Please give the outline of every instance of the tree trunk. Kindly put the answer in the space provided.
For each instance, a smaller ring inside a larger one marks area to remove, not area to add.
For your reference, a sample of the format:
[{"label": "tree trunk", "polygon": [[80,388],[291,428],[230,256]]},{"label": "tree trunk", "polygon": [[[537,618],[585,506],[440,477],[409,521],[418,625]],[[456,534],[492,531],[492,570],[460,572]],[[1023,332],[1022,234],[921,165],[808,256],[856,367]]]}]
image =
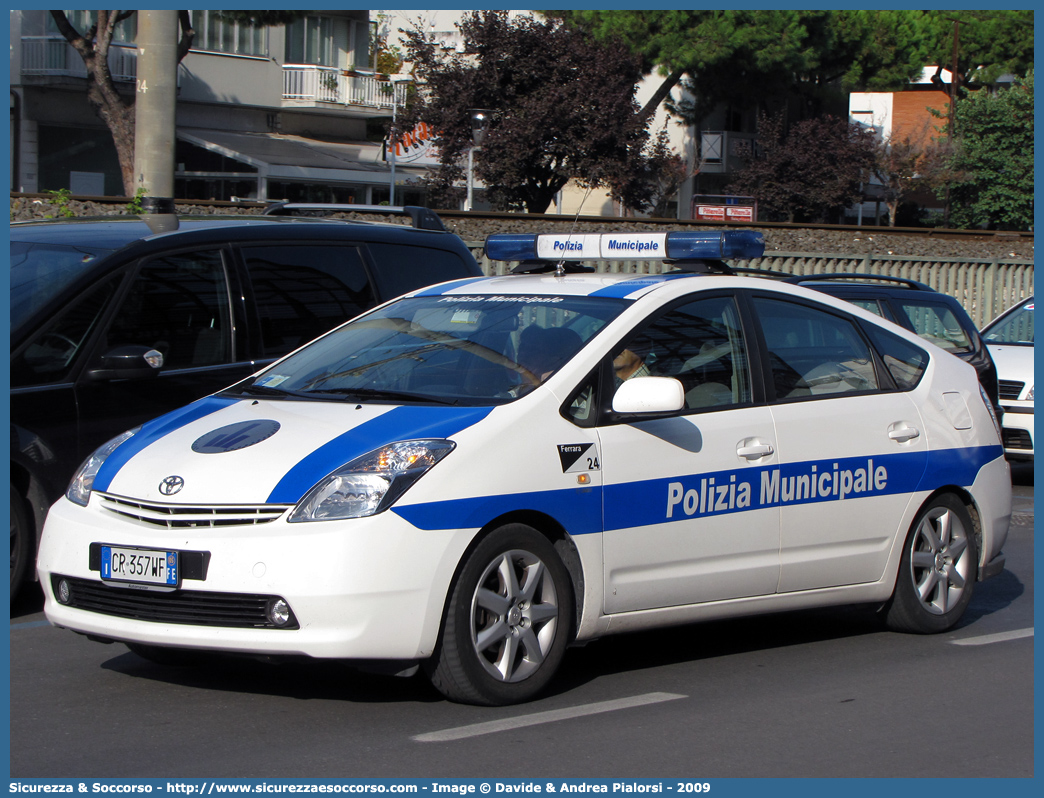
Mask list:
[{"label": "tree trunk", "polygon": [[665,78],[655,93],[647,102],[639,113],[639,119],[644,120],[650,118],[665,98],[669,95],[671,91],[679,82],[685,73],[685,69],[678,69]]},{"label": "tree trunk", "polygon": [[[135,11],[98,11],[97,24],[82,34],[73,27],[63,11],[52,11],[51,15],[63,36],[83,59],[87,73],[87,96],[90,106],[110,130],[117,153],[125,196],[134,197],[136,183],[134,175],[135,93],[125,98],[117,90],[108,66],[108,54],[116,25]],[[190,48],[195,34],[188,11],[179,11],[181,33],[177,53],[179,63]]]}]

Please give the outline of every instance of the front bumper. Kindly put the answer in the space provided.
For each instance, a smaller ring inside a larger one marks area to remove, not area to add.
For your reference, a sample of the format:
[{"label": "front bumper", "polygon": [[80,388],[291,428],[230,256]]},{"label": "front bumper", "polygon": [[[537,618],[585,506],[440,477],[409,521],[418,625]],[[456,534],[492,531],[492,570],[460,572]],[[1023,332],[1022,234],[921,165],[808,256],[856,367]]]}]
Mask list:
[{"label": "front bumper", "polygon": [[1005,404],[1003,408],[1002,427],[1005,455],[1010,459],[1034,459],[1034,444],[1033,440],[1034,426],[1033,403],[1021,402],[1017,404]]},{"label": "front bumper", "polygon": [[[263,525],[210,528],[169,529],[144,526],[101,510],[94,496],[87,509],[62,499],[51,508],[42,534],[37,567],[45,597],[44,613],[52,624],[94,636],[121,641],[267,655],[300,655],[323,658],[415,660],[431,656],[437,638],[445,600],[454,571],[475,530],[426,531],[415,528],[390,511],[366,519],[288,524],[283,518]],[[210,552],[204,579],[183,578],[179,592],[167,593],[118,587],[102,582],[98,571],[91,568],[91,543],[190,552]],[[191,616],[168,614],[120,617],[103,607],[126,601],[141,603],[143,597],[165,609],[165,597],[222,601],[230,594],[286,599],[300,628],[267,628],[263,625],[202,625]],[[52,574],[67,577],[105,599],[101,611],[65,606],[56,599]]]}]

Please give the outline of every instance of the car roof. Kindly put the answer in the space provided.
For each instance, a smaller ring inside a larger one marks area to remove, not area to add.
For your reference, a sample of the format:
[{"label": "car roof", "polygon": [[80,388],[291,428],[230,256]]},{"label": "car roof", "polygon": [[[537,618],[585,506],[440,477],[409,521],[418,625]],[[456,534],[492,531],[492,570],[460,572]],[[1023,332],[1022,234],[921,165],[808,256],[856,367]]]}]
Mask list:
[{"label": "car roof", "polygon": [[850,309],[846,303],[823,294],[813,292],[803,287],[755,277],[730,275],[704,274],[672,271],[660,274],[578,273],[509,274],[500,276],[468,278],[416,290],[412,296],[501,296],[513,298],[567,296],[582,296],[633,300],[676,288],[680,291],[750,288],[767,288],[774,291],[814,299],[818,302]]},{"label": "car roof", "polygon": [[940,296],[940,293],[928,285],[911,279],[888,276],[851,273],[825,273],[823,274],[795,275],[786,278],[786,282],[803,285],[839,296],[871,293],[893,297],[911,297],[921,293]]},{"label": "car roof", "polygon": [[298,224],[331,224],[329,220],[288,217],[234,216],[176,217],[177,228],[163,227],[170,224],[171,216],[158,215],[153,217],[90,217],[56,220],[36,220],[12,223],[10,227],[11,240],[23,242],[77,243],[116,249],[133,241],[151,238],[158,235],[216,229],[228,229],[259,225]]},{"label": "car roof", "polygon": [[151,241],[163,236],[179,236],[198,232],[241,230],[246,228],[289,231],[295,230],[294,238],[304,230],[311,234],[321,230],[329,230],[326,234],[336,236],[335,230],[401,231],[406,235],[427,233],[437,235],[439,231],[418,229],[408,225],[358,220],[338,220],[310,217],[242,215],[190,217],[183,216],[155,215],[157,216],[95,217],[55,220],[37,220],[12,223],[10,227],[10,240],[14,242],[49,243],[82,245],[108,249],[118,249],[136,241]]}]

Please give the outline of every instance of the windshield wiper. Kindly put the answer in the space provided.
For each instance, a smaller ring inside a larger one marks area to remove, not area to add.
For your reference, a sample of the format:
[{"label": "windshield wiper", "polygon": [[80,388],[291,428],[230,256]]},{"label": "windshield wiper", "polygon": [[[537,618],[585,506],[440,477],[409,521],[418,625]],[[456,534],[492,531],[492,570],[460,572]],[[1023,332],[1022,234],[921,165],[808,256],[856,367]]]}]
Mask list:
[{"label": "windshield wiper", "polygon": [[340,396],[346,399],[382,399],[421,402],[428,402],[440,404],[453,405],[459,404],[459,400],[453,399],[446,399],[424,394],[399,391],[367,388],[342,388],[340,389],[321,389],[307,392],[311,394],[324,394]]},{"label": "windshield wiper", "polygon": [[274,387],[256,384],[251,384],[240,387],[233,386],[220,393],[227,395],[250,395],[263,396],[273,398],[291,398],[314,399],[310,392],[304,392],[288,390]]}]

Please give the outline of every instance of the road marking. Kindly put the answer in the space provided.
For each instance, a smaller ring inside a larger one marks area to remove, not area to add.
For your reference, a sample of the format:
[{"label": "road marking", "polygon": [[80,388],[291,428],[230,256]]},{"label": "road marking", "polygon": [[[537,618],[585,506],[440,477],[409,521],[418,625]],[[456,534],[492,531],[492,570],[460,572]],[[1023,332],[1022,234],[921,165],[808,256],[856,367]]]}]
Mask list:
[{"label": "road marking", "polygon": [[414,736],[412,739],[419,742],[443,742],[464,739],[477,736],[558,721],[685,698],[689,696],[679,694],[656,692],[631,697],[536,713],[442,730]]},{"label": "road marking", "polygon": [[956,645],[970,646],[985,645],[1030,637],[1034,637],[1034,628],[1030,628],[993,634],[961,639],[949,641]]}]

